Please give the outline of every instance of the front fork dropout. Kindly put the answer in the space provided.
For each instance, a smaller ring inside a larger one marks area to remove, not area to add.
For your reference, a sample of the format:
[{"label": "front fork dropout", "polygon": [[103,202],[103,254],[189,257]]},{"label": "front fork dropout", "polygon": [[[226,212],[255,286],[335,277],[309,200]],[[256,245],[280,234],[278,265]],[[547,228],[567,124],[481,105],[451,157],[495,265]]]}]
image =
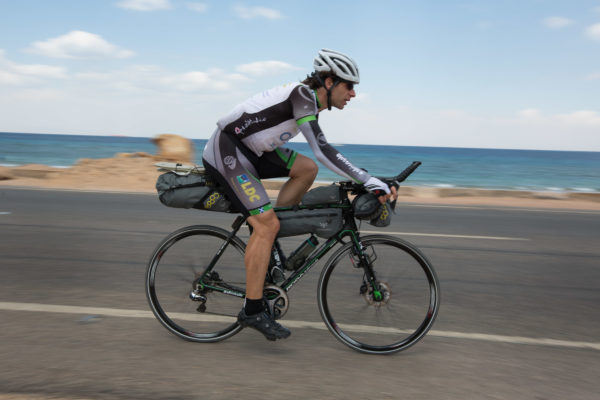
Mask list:
[{"label": "front fork dropout", "polygon": [[360,289],[361,296],[370,291],[372,294],[373,300],[378,301],[383,301],[384,296],[378,284],[373,266],[376,256],[373,250],[372,254],[368,253],[369,249],[365,247],[360,239],[358,232],[357,232],[352,236],[353,250],[352,248],[353,256],[353,262],[357,261],[354,266],[357,268],[362,268],[364,272],[363,283]]}]

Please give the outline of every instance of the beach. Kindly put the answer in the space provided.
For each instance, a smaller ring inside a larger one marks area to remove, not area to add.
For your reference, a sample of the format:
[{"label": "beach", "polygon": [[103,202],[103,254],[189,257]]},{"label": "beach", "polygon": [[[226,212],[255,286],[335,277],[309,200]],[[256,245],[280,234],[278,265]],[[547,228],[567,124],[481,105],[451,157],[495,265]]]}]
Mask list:
[{"label": "beach", "polygon": [[[14,167],[0,167],[0,188],[14,187],[67,190],[148,193],[156,193],[155,186],[156,179],[161,173],[154,164],[160,159],[149,153],[137,152],[135,153],[121,153],[109,158],[79,160],[74,166],[67,168],[57,168],[39,164],[32,164]],[[460,188],[449,188],[414,186],[409,184],[399,189],[399,205],[403,202],[446,205],[483,206],[560,209],[579,210],[600,210],[600,193],[592,193],[557,191],[531,191]],[[263,180],[270,197],[275,198],[283,180]],[[315,186],[329,183],[318,181]]]}]

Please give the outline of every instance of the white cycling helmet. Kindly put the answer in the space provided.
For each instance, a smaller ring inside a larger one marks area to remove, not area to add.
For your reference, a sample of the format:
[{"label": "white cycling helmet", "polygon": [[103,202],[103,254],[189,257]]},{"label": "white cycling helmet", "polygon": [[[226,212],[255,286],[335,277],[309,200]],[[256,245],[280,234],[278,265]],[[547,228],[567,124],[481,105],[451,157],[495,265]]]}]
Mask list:
[{"label": "white cycling helmet", "polygon": [[339,78],[346,81],[358,84],[360,80],[358,67],[355,61],[351,58],[339,52],[327,49],[322,49],[314,60],[314,68],[316,72],[326,71],[330,71]]}]

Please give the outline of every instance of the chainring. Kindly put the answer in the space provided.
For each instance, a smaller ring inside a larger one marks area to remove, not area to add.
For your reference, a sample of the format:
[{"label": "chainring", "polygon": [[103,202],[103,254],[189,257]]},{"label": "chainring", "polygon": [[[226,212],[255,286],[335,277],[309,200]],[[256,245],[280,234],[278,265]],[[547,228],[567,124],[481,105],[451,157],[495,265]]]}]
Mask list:
[{"label": "chainring", "polygon": [[277,286],[273,285],[269,285],[264,287],[263,294],[264,292],[264,298],[270,313],[276,320],[281,318],[287,313],[289,305],[289,299],[286,292],[281,288]]}]

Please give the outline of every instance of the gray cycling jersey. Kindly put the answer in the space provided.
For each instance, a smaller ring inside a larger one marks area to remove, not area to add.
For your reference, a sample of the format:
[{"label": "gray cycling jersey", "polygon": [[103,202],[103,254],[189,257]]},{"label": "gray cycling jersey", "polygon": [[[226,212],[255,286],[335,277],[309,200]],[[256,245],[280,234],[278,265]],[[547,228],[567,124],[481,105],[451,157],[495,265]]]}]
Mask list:
[{"label": "gray cycling jersey", "polygon": [[307,86],[301,83],[292,83],[270,89],[252,97],[237,106],[227,115],[217,122],[218,127],[222,132],[236,136],[240,141],[259,157],[265,152],[270,152],[282,146],[300,132],[304,135],[317,159],[328,168],[340,175],[363,184],[371,177],[364,170],[357,168],[332,146],[327,141],[317,122],[318,108],[318,100],[315,93]]}]

